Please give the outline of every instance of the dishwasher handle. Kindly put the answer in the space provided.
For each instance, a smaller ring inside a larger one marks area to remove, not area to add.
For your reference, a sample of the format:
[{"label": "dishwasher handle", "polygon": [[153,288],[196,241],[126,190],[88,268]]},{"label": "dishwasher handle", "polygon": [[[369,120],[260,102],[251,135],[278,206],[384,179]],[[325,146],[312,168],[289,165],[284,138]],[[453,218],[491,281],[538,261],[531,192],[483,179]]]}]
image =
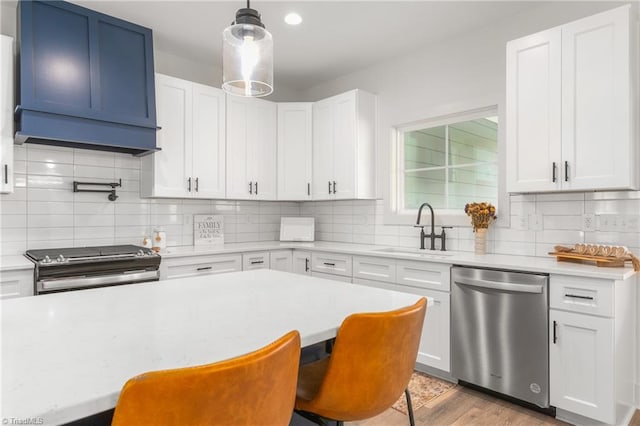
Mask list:
[{"label": "dishwasher handle", "polygon": [[492,289],[503,291],[526,293],[543,293],[543,285],[537,284],[517,284],[487,280],[473,279],[458,277],[453,281],[458,284],[476,287]]}]

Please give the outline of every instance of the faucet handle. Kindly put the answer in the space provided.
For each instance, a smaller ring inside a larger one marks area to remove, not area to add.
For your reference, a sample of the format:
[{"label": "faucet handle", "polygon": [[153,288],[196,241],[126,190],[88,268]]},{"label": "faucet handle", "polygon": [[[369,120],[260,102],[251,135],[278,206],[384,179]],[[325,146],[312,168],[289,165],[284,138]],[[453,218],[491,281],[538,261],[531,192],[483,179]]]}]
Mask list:
[{"label": "faucet handle", "polygon": [[418,224],[414,224],[413,227],[417,228],[421,228],[424,229],[424,225]]}]

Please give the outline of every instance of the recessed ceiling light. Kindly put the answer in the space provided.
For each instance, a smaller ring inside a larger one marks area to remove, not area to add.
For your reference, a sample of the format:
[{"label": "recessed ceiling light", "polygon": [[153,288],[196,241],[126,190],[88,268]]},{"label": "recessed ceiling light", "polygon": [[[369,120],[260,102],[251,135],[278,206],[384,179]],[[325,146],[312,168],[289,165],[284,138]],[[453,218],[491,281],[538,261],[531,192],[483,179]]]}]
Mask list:
[{"label": "recessed ceiling light", "polygon": [[292,25],[299,25],[302,21],[302,17],[298,14],[294,12],[290,12],[292,13],[287,14],[284,19],[287,24]]}]

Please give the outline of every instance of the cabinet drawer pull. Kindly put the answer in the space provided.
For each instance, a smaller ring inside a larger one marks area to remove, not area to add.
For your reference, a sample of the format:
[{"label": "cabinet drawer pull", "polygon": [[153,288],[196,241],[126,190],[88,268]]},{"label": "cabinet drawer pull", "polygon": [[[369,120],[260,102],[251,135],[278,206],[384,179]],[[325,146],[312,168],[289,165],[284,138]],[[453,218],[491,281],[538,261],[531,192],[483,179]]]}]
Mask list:
[{"label": "cabinet drawer pull", "polygon": [[305,258],[305,272],[308,272],[309,270],[309,258]]},{"label": "cabinet drawer pull", "polygon": [[257,261],[251,261],[250,264],[263,264],[264,262],[264,260],[261,260]]},{"label": "cabinet drawer pull", "polygon": [[557,167],[556,162],[553,162],[552,165],[552,182],[555,183],[557,179],[556,173],[557,169]]},{"label": "cabinet drawer pull", "polygon": [[565,294],[565,297],[575,298],[589,300],[594,300],[594,297],[590,296],[586,296],[570,294]]},{"label": "cabinet drawer pull", "polygon": [[553,344],[556,344],[557,340],[557,323],[554,319],[553,324]]},{"label": "cabinet drawer pull", "polygon": [[211,266],[207,266],[209,267],[198,267],[197,270],[198,271],[212,270],[214,268]]},{"label": "cabinet drawer pull", "polygon": [[568,161],[565,161],[564,167],[565,181],[566,182],[570,181],[569,180],[569,168]]},{"label": "cabinet drawer pull", "polygon": [[335,263],[325,262],[324,261],[324,265],[331,266],[335,266]]},{"label": "cabinet drawer pull", "polygon": [[250,182],[249,185],[249,193],[252,194],[253,194],[253,182]]},{"label": "cabinet drawer pull", "polygon": [[188,186],[188,191],[191,192],[191,178],[190,176],[187,180]]}]

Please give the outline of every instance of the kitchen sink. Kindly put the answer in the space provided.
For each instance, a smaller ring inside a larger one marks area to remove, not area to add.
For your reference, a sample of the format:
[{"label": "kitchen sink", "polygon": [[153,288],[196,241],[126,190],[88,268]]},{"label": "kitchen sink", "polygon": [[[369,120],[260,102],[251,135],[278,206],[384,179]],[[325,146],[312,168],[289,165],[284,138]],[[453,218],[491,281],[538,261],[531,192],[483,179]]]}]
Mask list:
[{"label": "kitchen sink", "polygon": [[372,250],[372,251],[380,253],[410,255],[418,257],[433,258],[446,258],[454,255],[453,253],[449,253],[436,250],[437,251],[416,249],[400,248],[390,247],[392,248],[384,248]]}]

